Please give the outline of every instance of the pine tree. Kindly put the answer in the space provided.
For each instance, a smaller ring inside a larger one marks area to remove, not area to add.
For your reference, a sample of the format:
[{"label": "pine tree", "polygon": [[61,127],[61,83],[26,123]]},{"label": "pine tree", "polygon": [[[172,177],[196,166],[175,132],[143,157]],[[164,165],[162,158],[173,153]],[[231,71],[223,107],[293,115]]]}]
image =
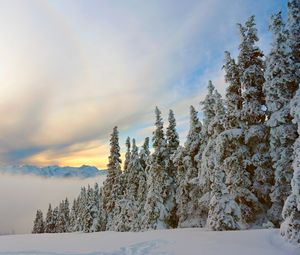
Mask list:
[{"label": "pine tree", "polygon": [[156,119],[155,124],[156,128],[153,134],[153,146],[154,150],[150,160],[147,197],[145,205],[145,214],[143,218],[143,229],[160,229],[172,227],[177,224],[176,219],[173,219],[175,206],[174,199],[173,180],[169,175],[170,157],[168,153],[167,144],[164,134],[163,127],[163,123],[160,110],[156,107],[155,111]]},{"label": "pine tree", "polygon": [[270,153],[272,160],[274,171],[274,177],[275,183],[272,189],[271,198],[272,206],[268,212],[269,219],[277,226],[282,219],[281,214],[284,203],[291,189],[290,184],[293,172],[292,168],[293,154],[292,146],[297,136],[295,124],[292,123],[292,118],[290,115],[290,101],[295,93],[295,83],[293,78],[295,70],[293,68],[291,52],[287,43],[287,35],[281,15],[281,11],[271,17],[270,30],[273,34],[273,39],[271,51],[266,60],[266,65],[264,89],[269,117],[267,124],[270,128]]},{"label": "pine tree", "polygon": [[37,210],[36,216],[34,222],[32,233],[35,234],[44,233],[44,225],[43,214],[41,210]]},{"label": "pine tree", "polygon": [[[291,184],[292,188],[291,194],[288,197],[285,202],[282,214],[284,220],[281,226],[281,233],[284,238],[288,241],[295,244],[300,244],[300,136],[299,136],[294,144],[294,155],[293,168],[294,172]],[[292,101],[291,113],[294,119],[293,120],[297,125],[298,135],[300,135],[300,89],[298,89],[297,93]]]},{"label": "pine tree", "polygon": [[49,205],[45,221],[45,233],[54,233],[55,227],[55,225],[53,221],[53,214],[51,204],[49,204]]},{"label": "pine tree", "polygon": [[[105,218],[102,219],[106,220],[102,222],[102,225],[106,225],[106,230],[111,230],[113,227],[113,220],[114,210],[117,202],[123,194],[122,195],[121,178],[121,166],[120,151],[118,133],[117,127],[114,127],[113,132],[111,136],[110,143],[110,153],[108,167],[108,174],[106,179],[103,185],[103,199],[102,204],[103,208],[102,213],[105,212],[106,214]],[[105,229],[100,229],[103,230]]]},{"label": "pine tree", "polygon": [[254,192],[260,203],[259,206],[261,211],[264,212],[270,207],[270,199],[269,195],[272,183],[272,165],[269,153],[269,132],[268,128],[265,124],[266,115],[265,110],[265,99],[263,91],[263,85],[265,81],[264,76],[264,64],[262,58],[264,53],[254,44],[258,41],[257,32],[254,21],[254,16],[249,17],[244,26],[240,24],[238,25],[241,38],[240,50],[238,58],[238,63],[240,70],[240,78],[243,91],[243,105],[241,113],[241,117],[245,130],[245,143],[249,150],[249,156],[247,170],[250,174]]}]

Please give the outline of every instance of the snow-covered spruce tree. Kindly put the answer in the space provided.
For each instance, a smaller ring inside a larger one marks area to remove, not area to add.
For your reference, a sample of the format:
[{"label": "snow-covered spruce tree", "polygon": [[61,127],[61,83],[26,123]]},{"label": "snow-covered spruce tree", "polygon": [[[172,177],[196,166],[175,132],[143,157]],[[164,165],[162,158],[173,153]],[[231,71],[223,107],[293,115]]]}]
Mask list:
[{"label": "snow-covered spruce tree", "polygon": [[214,109],[215,98],[213,94],[215,88],[211,80],[209,80],[207,88],[208,89],[208,93],[203,101],[199,103],[202,105],[202,111],[204,116],[203,120],[203,124],[206,134],[208,131],[208,127],[212,119],[215,116]]},{"label": "snow-covered spruce tree", "polygon": [[88,184],[86,195],[85,206],[84,204],[83,208],[82,231],[85,232],[95,232],[91,230],[95,219],[97,220],[98,218],[98,214],[97,216],[98,210],[98,208],[96,208],[94,192],[94,190]]},{"label": "snow-covered spruce tree", "polygon": [[296,80],[296,85],[299,86],[300,80],[300,1],[298,0],[288,0],[288,44],[292,51],[292,58],[295,70],[294,77],[295,82]]},{"label": "snow-covered spruce tree", "polygon": [[241,126],[241,112],[243,100],[242,97],[240,77],[238,65],[236,64],[234,59],[230,55],[229,51],[225,51],[224,65],[223,67],[225,71],[225,80],[228,84],[226,91],[226,107],[227,107],[225,127],[227,129],[236,128]]},{"label": "snow-covered spruce tree", "polygon": [[[133,223],[132,230],[133,231],[140,231],[142,228],[142,221],[145,214],[145,204],[147,196],[147,191],[148,193],[147,186],[147,175],[146,171],[143,167],[142,164],[140,164],[141,168],[139,172],[138,170],[138,174],[137,178],[139,181],[138,187],[136,200],[137,208],[137,216]],[[136,163],[138,167],[137,168],[139,169],[138,163]]]},{"label": "snow-covered spruce tree", "polygon": [[[299,136],[295,142],[294,145],[293,177],[291,183],[292,189],[291,193],[286,200],[283,209],[282,216],[284,220],[281,226],[281,233],[287,241],[296,244],[300,245],[300,136]],[[293,120],[295,124],[297,124],[298,131],[298,135],[300,135],[300,93],[300,89],[298,89],[297,93],[292,101],[291,113],[294,119]]]},{"label": "snow-covered spruce tree", "polygon": [[176,122],[173,110],[169,110],[169,114],[168,119],[169,124],[166,130],[167,147],[169,150],[170,155],[172,155],[177,149],[179,145],[179,136],[176,129]]},{"label": "snow-covered spruce tree", "polygon": [[116,203],[121,197],[123,195],[120,180],[122,172],[121,171],[121,166],[120,151],[118,133],[117,127],[114,127],[113,132],[111,136],[110,143],[110,151],[108,167],[108,172],[107,177],[103,185],[102,198],[102,206],[103,208],[102,213],[106,212],[106,214],[103,218],[102,226],[106,225],[106,229],[100,229],[103,230],[111,230],[114,224],[113,219],[114,211]]},{"label": "snow-covered spruce tree", "polygon": [[66,224],[66,231],[67,233],[69,228],[70,222],[70,206],[68,198],[66,196],[64,203],[65,214]]},{"label": "snow-covered spruce tree", "polygon": [[[224,144],[224,127],[235,125],[239,122],[238,119],[239,114],[238,113],[235,119],[230,118],[226,118],[224,105],[220,94],[215,90],[213,94],[214,98],[214,102],[213,106],[214,116],[211,120],[208,126],[208,133],[210,137],[203,160],[206,165],[210,167],[210,172],[208,173],[211,185],[210,200],[208,208],[209,208],[207,220],[207,228],[214,230],[231,230],[240,229],[241,215],[240,207],[235,200],[236,196],[234,196],[229,192],[225,183],[224,160],[226,157],[225,151],[227,150],[228,143]],[[230,103],[229,111],[231,116],[233,115],[230,111],[236,112],[240,109],[234,105],[231,97],[236,97],[236,103],[240,104],[240,98],[232,93],[227,93],[227,98],[229,95],[229,105]],[[230,121],[230,125],[225,125],[226,121]],[[237,87],[239,84],[233,84]],[[239,90],[236,87],[236,92]]]},{"label": "snow-covered spruce tree", "polygon": [[148,161],[150,156],[149,143],[149,137],[146,137],[144,142],[140,150],[139,156],[140,158],[140,162],[144,170],[146,171],[147,165],[148,165]]},{"label": "snow-covered spruce tree", "polygon": [[201,195],[200,193],[202,207],[207,209],[209,201],[210,200],[208,195],[210,190],[210,183],[209,172],[214,168],[209,159],[211,154],[210,151],[213,145],[213,138],[214,138],[212,133],[208,131],[210,124],[212,120],[215,116],[214,108],[215,102],[215,98],[214,94],[215,88],[210,80],[207,87],[208,92],[204,100],[199,103],[202,105],[203,119],[203,138],[206,144],[202,153],[199,153],[196,158],[198,163],[198,167],[199,173],[198,173],[200,185]]},{"label": "snow-covered spruce tree", "polygon": [[199,205],[203,212],[202,214],[205,219],[209,209],[209,205],[211,198],[211,186],[213,178],[216,165],[216,153],[215,155],[216,140],[217,136],[224,130],[224,120],[225,110],[224,106],[223,101],[220,94],[214,89],[212,92],[209,85],[209,90],[206,99],[209,97],[211,100],[205,100],[202,102],[204,109],[210,109],[209,113],[209,117],[206,115],[208,111],[204,111],[204,117],[205,123],[204,127],[206,132],[204,132],[204,138],[207,142],[202,154],[201,161],[199,161],[200,166],[199,171]]},{"label": "snow-covered spruce tree", "polygon": [[77,217],[78,213],[77,199],[74,199],[72,205],[70,212],[70,222],[68,232],[73,232],[78,231]]},{"label": "snow-covered spruce tree", "polygon": [[44,225],[43,214],[41,210],[37,210],[36,215],[34,222],[32,233],[35,234],[44,233]]},{"label": "snow-covered spruce tree", "polygon": [[126,172],[128,167],[129,161],[130,163],[131,153],[131,148],[130,137],[127,137],[126,142],[126,151],[124,165],[124,172]]},{"label": "snow-covered spruce tree", "polygon": [[58,208],[58,217],[56,223],[56,232],[58,233],[62,233],[67,232],[68,226],[67,227],[66,210],[64,201],[61,201]]},{"label": "snow-covered spruce tree", "polygon": [[53,216],[52,207],[50,203],[48,209],[45,220],[45,225],[44,227],[45,231],[43,232],[48,233],[54,233],[55,229],[55,225],[53,221]]},{"label": "snow-covered spruce tree", "polygon": [[[247,147],[244,142],[244,126],[241,119],[241,112],[243,100],[241,93],[241,86],[238,67],[235,63],[234,59],[232,59],[229,52],[225,52],[224,64],[225,76],[225,80],[228,84],[226,91],[226,97],[225,104],[227,109],[224,120],[224,124],[225,130],[218,135],[216,143],[217,155],[217,168],[224,170],[226,178],[225,179],[225,184],[229,193],[238,205],[240,207],[242,220],[244,222],[253,222],[256,211],[256,205],[258,201],[256,197],[252,192],[252,183],[250,177],[250,173],[246,170],[249,157],[249,152]],[[239,227],[243,227],[240,223]]]},{"label": "snow-covered spruce tree", "polygon": [[241,212],[239,207],[233,198],[229,193],[225,184],[225,174],[223,169],[217,167],[214,171],[214,175],[212,183],[212,197],[210,201],[207,222],[207,227],[212,230],[218,231],[229,230],[235,230],[240,229]]},{"label": "snow-covered spruce tree", "polygon": [[59,209],[57,205],[53,210],[53,219],[54,229],[53,233],[58,233],[58,226],[57,228],[59,213]]},{"label": "snow-covered spruce tree", "polygon": [[292,57],[290,49],[287,43],[287,32],[283,23],[281,12],[271,17],[270,30],[273,34],[273,38],[272,47],[270,52],[266,59],[266,64],[264,89],[269,117],[267,124],[270,128],[270,153],[272,160],[274,171],[274,182],[271,195],[272,206],[267,213],[269,218],[277,227],[282,220],[281,214],[284,203],[291,190],[290,184],[293,172],[292,168],[293,154],[293,144],[297,137],[296,125],[292,123],[292,118],[290,114],[290,101],[294,96],[296,87],[294,77],[295,70],[292,61]]},{"label": "snow-covered spruce tree", "polygon": [[99,223],[100,215],[99,217],[100,209],[100,200],[102,199],[100,196],[100,191],[98,183],[95,183],[93,193],[92,199],[93,199],[92,205],[93,203],[92,212],[92,216],[93,220],[92,225],[90,229],[90,232],[95,232],[99,231]]},{"label": "snow-covered spruce tree", "polygon": [[176,176],[177,172],[176,168],[172,159],[172,157],[178,148],[179,144],[179,136],[176,129],[176,121],[173,110],[169,110],[168,122],[168,126],[166,130],[166,138],[168,154],[166,169],[168,169],[168,175],[171,180],[171,182],[170,187],[174,196],[173,200],[174,206],[171,212],[170,213],[171,217],[172,225],[173,226],[177,225],[178,220],[177,215],[176,201],[175,196],[177,187]]},{"label": "snow-covered spruce tree", "polygon": [[156,128],[153,134],[153,147],[154,151],[150,158],[148,184],[147,183],[148,191],[145,206],[145,214],[143,218],[142,229],[160,229],[176,227],[177,223],[173,214],[175,206],[174,199],[173,181],[169,175],[169,171],[170,159],[167,147],[167,143],[164,134],[163,127],[163,123],[160,110],[156,107],[155,111],[156,119],[155,124]]},{"label": "snow-covered spruce tree", "polygon": [[116,226],[115,230],[122,231],[138,231],[141,224],[139,221],[141,216],[139,211],[144,203],[138,196],[145,196],[145,194],[138,194],[140,182],[140,178],[143,178],[145,181],[145,175],[144,170],[140,163],[140,160],[138,152],[138,148],[136,145],[134,138],[132,141],[132,147],[131,158],[128,165],[127,172],[127,180],[125,192],[123,199],[120,201],[121,205],[121,212],[115,217]]},{"label": "snow-covered spruce tree", "polygon": [[269,196],[273,179],[272,176],[272,164],[269,153],[269,133],[268,128],[265,124],[266,117],[265,108],[265,99],[263,91],[264,77],[264,72],[263,53],[256,45],[258,39],[254,21],[254,16],[249,17],[244,26],[238,24],[241,39],[241,43],[239,47],[238,63],[240,70],[240,78],[242,87],[243,105],[241,113],[241,117],[245,130],[245,143],[249,150],[249,164],[245,167],[250,174],[254,192],[259,201],[260,212],[265,214],[266,210],[270,207],[271,202]]},{"label": "snow-covered spruce tree", "polygon": [[201,208],[198,202],[199,195],[198,178],[198,169],[197,165],[198,163],[196,159],[197,155],[202,153],[204,149],[202,129],[202,125],[198,118],[198,113],[192,105],[190,108],[190,126],[185,146],[179,148],[173,157],[174,163],[177,169],[177,178],[176,201],[177,205],[178,227],[196,227],[203,226],[203,217]]},{"label": "snow-covered spruce tree", "polygon": [[98,209],[99,207],[98,216],[98,223],[97,230],[100,231],[104,231],[106,228],[106,212],[104,211],[103,202],[103,187],[101,187],[99,191],[99,205]]},{"label": "snow-covered spruce tree", "polygon": [[188,217],[188,204],[190,200],[188,179],[186,174],[187,170],[186,166],[184,162],[184,158],[186,157],[186,151],[184,147],[183,146],[179,146],[176,152],[173,154],[172,159],[173,162],[177,172],[176,177],[177,186],[175,195],[176,203],[176,211],[178,219],[178,227],[180,228],[185,227],[185,223]]},{"label": "snow-covered spruce tree", "polygon": [[83,222],[85,215],[86,211],[87,197],[87,192],[86,187],[81,187],[81,190],[78,199],[78,205],[77,222],[77,227],[76,231],[83,231]]}]

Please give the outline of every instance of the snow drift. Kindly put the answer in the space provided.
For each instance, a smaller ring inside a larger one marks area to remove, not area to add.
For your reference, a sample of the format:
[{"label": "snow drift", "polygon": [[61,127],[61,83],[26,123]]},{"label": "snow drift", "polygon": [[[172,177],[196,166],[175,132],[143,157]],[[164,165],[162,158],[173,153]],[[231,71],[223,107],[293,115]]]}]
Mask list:
[{"label": "snow drift", "polygon": [[241,254],[246,255],[296,255],[300,254],[300,247],[294,247],[289,245],[281,238],[278,230],[271,229],[265,230],[232,231],[222,232],[214,232],[196,229],[182,229],[155,231],[150,231],[137,233],[129,232],[101,232],[84,234],[80,233],[52,234],[22,235],[0,236],[0,254],[41,254],[54,255],[64,254],[115,255],[119,254],[124,255],[130,254],[131,255],[162,254],[166,255],[170,254],[187,255],[193,254],[202,255],[237,255]]}]

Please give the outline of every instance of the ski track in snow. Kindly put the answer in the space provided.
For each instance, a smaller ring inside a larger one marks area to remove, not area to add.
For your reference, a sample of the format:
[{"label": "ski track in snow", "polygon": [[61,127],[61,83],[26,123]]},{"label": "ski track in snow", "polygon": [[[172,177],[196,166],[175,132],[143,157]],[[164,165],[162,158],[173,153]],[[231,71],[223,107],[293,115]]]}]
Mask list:
[{"label": "ski track in snow", "polygon": [[240,231],[217,232],[207,231],[204,229],[178,229],[174,230],[163,230],[147,231],[138,233],[132,232],[125,233],[116,232],[80,233],[51,234],[31,235],[0,236],[0,255],[105,255],[185,255],[254,255],[300,255],[300,247],[293,246],[284,241],[281,237],[278,229],[263,229]]}]

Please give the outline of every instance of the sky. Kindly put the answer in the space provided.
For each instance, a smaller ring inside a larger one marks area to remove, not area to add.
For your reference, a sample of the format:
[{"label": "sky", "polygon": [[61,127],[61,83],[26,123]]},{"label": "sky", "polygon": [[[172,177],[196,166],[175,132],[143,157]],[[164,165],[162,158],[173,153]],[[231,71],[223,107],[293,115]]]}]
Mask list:
[{"label": "sky", "polygon": [[268,30],[269,15],[285,9],[285,0],[162,0],[141,1],[135,0],[114,0],[110,1],[92,0],[0,0],[0,158],[0,164],[5,165],[31,164],[40,166],[51,165],[71,166],[94,165],[102,169],[106,168],[109,146],[109,137],[113,127],[118,126],[120,133],[120,143],[123,151],[126,137],[136,138],[138,145],[142,144],[144,138],[152,135],[154,119],[154,109],[156,105],[162,110],[165,121],[169,109],[174,109],[181,141],[184,142],[189,123],[189,106],[193,105],[201,112],[199,102],[204,98],[208,80],[212,80],[217,89],[223,94],[226,87],[223,76],[222,64],[225,49],[229,51],[236,57],[239,41],[236,24],[243,23],[251,15],[255,15],[260,40],[259,45],[267,54],[271,36]]}]

